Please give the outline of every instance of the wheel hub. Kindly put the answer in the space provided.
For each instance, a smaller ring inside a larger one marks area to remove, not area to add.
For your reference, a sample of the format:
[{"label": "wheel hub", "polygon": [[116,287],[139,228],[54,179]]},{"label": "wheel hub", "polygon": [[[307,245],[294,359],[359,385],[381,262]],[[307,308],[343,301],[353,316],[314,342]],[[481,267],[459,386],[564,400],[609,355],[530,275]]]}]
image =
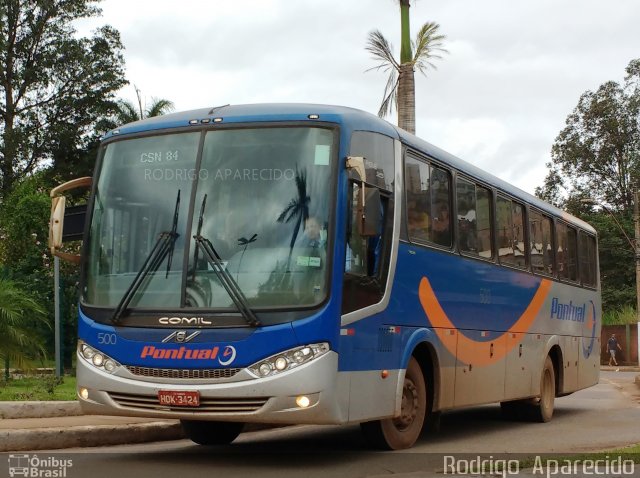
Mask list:
[{"label": "wheel hub", "polygon": [[411,380],[405,379],[403,391],[400,416],[394,419],[394,423],[399,430],[403,430],[409,427],[413,422],[417,414],[418,408],[418,391],[415,385]]}]

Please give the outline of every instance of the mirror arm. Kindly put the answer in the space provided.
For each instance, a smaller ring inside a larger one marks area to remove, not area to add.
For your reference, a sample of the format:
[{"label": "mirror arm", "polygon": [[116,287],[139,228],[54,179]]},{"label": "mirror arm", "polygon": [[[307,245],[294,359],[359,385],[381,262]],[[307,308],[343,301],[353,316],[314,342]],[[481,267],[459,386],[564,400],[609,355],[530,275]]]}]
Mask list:
[{"label": "mirror arm", "polygon": [[366,185],[365,187],[366,177],[366,171],[364,163],[365,159],[364,157],[348,156],[346,159],[346,165],[347,169],[353,170],[357,173],[360,178],[361,184],[361,200],[362,208],[361,206],[360,228],[362,229],[366,220],[365,213],[366,191],[365,193]]},{"label": "mirror arm", "polygon": [[88,188],[92,185],[92,177],[82,177],[67,182],[63,184],[52,189],[50,193],[50,197],[53,198],[59,196],[64,192],[69,190],[83,187]]},{"label": "mirror arm", "polygon": [[76,263],[80,263],[81,257],[78,255],[65,253],[58,250],[62,242],[62,234],[64,219],[64,213],[66,205],[66,200],[62,193],[70,190],[80,188],[90,188],[92,184],[92,177],[82,177],[67,182],[52,189],[50,195],[52,202],[49,230],[49,246],[52,255],[57,256],[66,261]]}]

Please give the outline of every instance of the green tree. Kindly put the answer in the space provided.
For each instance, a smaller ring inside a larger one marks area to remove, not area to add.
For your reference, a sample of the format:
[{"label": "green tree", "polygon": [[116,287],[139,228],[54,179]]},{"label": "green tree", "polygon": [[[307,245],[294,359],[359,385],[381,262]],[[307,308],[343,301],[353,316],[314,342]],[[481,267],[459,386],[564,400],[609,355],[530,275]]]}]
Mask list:
[{"label": "green tree", "polygon": [[371,69],[386,71],[389,75],[378,115],[384,117],[390,114],[395,104],[398,115],[398,126],[410,132],[415,134],[415,80],[414,73],[417,68],[425,77],[429,68],[437,69],[433,61],[442,58],[439,54],[448,52],[443,47],[443,42],[447,37],[440,33],[440,26],[434,22],[428,22],[423,25],[418,32],[415,41],[410,41],[409,0],[400,0],[401,20],[401,49],[399,62],[394,56],[392,45],[378,29],[369,33],[366,49],[379,64]]},{"label": "green tree", "polygon": [[9,378],[9,365],[13,364],[20,368],[26,367],[32,359],[44,357],[44,350],[42,338],[33,332],[33,324],[37,322],[45,323],[45,316],[43,308],[31,297],[25,292],[24,287],[9,279],[0,277],[0,336],[2,340],[0,344],[0,358],[3,362],[5,367],[5,381]]},{"label": "green tree", "polygon": [[[587,91],[580,98],[576,107],[566,120],[566,125],[557,137],[552,149],[552,161],[547,164],[549,172],[543,185],[535,190],[538,196],[568,211],[592,224],[598,232],[603,304],[604,311],[619,310],[626,306],[635,306],[635,261],[633,249],[620,229],[624,230],[628,237],[633,237],[633,189],[640,186],[640,59],[631,61],[627,67],[624,84],[609,81],[600,86],[595,92]],[[585,198],[593,199],[596,205],[588,205],[583,202]]]},{"label": "green tree", "polygon": [[48,187],[43,173],[39,173],[22,180],[16,184],[12,192],[4,199],[0,209],[0,264],[10,265],[12,277],[16,278],[22,282],[30,276],[44,278],[42,273],[49,269],[50,258],[48,254],[47,244],[48,238],[48,225],[51,203],[48,193]]},{"label": "green tree", "polygon": [[79,38],[73,27],[74,21],[100,15],[96,0],[3,0],[0,5],[0,197],[6,196],[16,181],[34,171],[46,160],[53,161],[54,166],[74,159],[72,153],[86,148],[95,136],[104,117],[115,112],[114,92],[127,83],[124,77],[124,63],[119,33],[111,27],[103,26],[90,37]]},{"label": "green tree", "polygon": [[[18,283],[46,312],[46,320],[31,323],[32,332],[44,338],[44,347],[51,356],[54,346],[53,326],[54,306],[53,267],[47,244],[48,234],[48,222],[51,204],[48,192],[50,188],[47,177],[49,171],[41,171],[18,182],[0,206],[0,265],[4,264],[5,275]],[[61,320],[63,325],[64,361],[66,367],[71,366],[71,359],[75,350],[76,322],[76,308],[78,265],[61,261],[61,285],[62,309]]]},{"label": "green tree", "polygon": [[634,252],[629,243],[620,230],[618,223],[623,227],[628,237],[633,237],[633,222],[631,214],[617,214],[617,223],[609,214],[601,210],[597,211],[593,210],[587,213],[581,213],[580,217],[595,227],[598,233],[598,239],[603,311],[618,311],[630,306],[635,309],[636,303],[635,270],[635,259]]},{"label": "green tree", "polygon": [[547,164],[549,172],[544,185],[536,190],[536,194],[561,206],[569,198],[579,196],[590,197],[609,206],[614,211],[623,212],[632,210],[633,198],[633,188],[639,186],[640,168],[640,58],[628,63],[624,85],[611,81],[604,83],[595,92],[587,91],[581,96],[577,106],[567,119],[565,128],[560,132],[552,148],[552,161]]},{"label": "green tree", "polygon": [[143,106],[143,101],[140,90],[136,86],[137,106],[130,101],[121,99],[117,101],[118,109],[116,116],[117,124],[125,124],[141,120],[147,118],[159,116],[172,112],[174,109],[174,104],[170,100],[159,98],[152,98],[151,103],[148,107]]}]

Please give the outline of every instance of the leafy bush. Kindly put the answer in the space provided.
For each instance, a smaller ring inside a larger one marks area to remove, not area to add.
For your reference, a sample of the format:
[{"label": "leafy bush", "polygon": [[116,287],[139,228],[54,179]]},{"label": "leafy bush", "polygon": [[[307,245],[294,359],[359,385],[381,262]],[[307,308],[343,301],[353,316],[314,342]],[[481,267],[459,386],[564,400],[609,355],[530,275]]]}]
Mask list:
[{"label": "leafy bush", "polygon": [[603,325],[619,325],[634,324],[638,322],[638,317],[635,308],[627,305],[620,309],[606,311],[603,315]]}]

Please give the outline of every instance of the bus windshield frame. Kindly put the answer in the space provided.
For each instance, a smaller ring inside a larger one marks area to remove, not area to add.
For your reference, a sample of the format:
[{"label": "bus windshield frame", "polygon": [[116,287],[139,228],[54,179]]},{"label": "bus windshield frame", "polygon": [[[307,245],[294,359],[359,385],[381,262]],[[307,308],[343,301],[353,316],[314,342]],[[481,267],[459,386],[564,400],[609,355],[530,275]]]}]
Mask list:
[{"label": "bus windshield frame", "polygon": [[[284,322],[308,316],[308,311],[322,306],[330,297],[338,168],[339,129],[337,125],[314,122],[276,124],[246,124],[212,128],[186,128],[148,132],[108,140],[101,146],[89,207],[81,282],[81,307],[100,323],[107,323],[134,280],[139,280],[124,312],[120,312],[122,325],[158,325],[157,315],[207,315],[221,318],[216,321],[206,320],[199,325],[247,326],[235,302],[220,282],[221,277],[197,248],[196,237],[209,241],[228,273],[238,284],[252,311],[265,315],[267,324]],[[173,228],[176,233],[169,254],[161,255],[158,262],[141,274],[142,266],[160,235]],[[176,202],[176,194],[181,194],[182,201]]]}]

